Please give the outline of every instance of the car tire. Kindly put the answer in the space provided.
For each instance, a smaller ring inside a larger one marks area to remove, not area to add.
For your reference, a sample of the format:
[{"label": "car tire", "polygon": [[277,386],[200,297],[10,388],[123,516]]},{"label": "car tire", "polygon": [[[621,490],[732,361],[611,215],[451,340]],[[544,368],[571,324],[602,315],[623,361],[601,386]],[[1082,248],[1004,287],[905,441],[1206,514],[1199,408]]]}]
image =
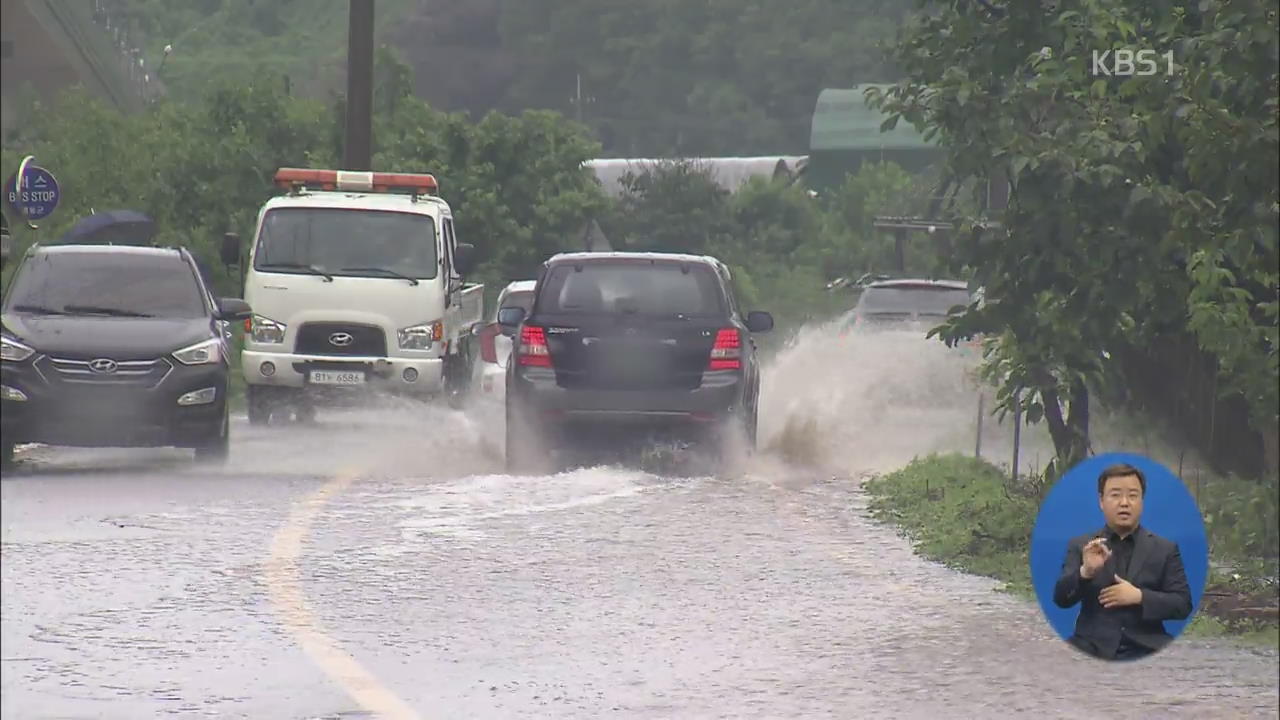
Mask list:
[{"label": "car tire", "polygon": [[268,389],[258,386],[248,385],[246,391],[248,423],[255,426],[269,424],[272,414],[272,400]]},{"label": "car tire", "polygon": [[230,432],[229,413],[225,410],[218,435],[206,443],[195,448],[195,457],[197,461],[221,464],[228,460],[230,452]]},{"label": "car tire", "polygon": [[472,383],[473,368],[468,360],[469,356],[464,353],[460,353],[446,361],[444,384],[445,393],[448,406],[455,410],[465,409],[469,401]]},{"label": "car tire", "polygon": [[529,423],[521,420],[520,414],[508,407],[506,412],[505,433],[505,467],[507,472],[513,474],[541,474],[547,470],[548,449],[540,445],[540,433]]},{"label": "car tire", "polygon": [[300,396],[294,399],[294,418],[296,423],[303,425],[314,425],[317,420],[317,410],[315,402],[309,398]]},{"label": "car tire", "polygon": [[747,414],[733,414],[723,420],[718,429],[714,454],[719,463],[726,468],[736,468],[738,462],[751,457],[755,450],[756,428],[756,413],[752,411]]}]

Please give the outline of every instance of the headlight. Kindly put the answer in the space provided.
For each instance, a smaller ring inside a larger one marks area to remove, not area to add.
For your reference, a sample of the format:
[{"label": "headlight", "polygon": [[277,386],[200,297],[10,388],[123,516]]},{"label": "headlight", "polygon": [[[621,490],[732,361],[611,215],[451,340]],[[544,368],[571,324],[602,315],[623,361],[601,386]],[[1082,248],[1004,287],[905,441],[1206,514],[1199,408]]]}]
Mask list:
[{"label": "headlight", "polygon": [[16,362],[21,362],[32,356],[35,352],[35,350],[19,342],[15,339],[5,336],[0,336],[0,360]]},{"label": "headlight", "polygon": [[174,352],[173,356],[180,362],[187,365],[193,365],[208,364],[218,362],[221,357],[221,339],[211,338]]},{"label": "headlight", "polygon": [[433,341],[441,340],[443,336],[443,327],[441,321],[434,321],[419,324],[398,330],[398,340],[400,349],[419,350],[431,349]]},{"label": "headlight", "polygon": [[279,344],[283,342],[287,327],[285,323],[280,323],[263,316],[254,314],[248,323],[248,331],[253,341],[259,343]]}]

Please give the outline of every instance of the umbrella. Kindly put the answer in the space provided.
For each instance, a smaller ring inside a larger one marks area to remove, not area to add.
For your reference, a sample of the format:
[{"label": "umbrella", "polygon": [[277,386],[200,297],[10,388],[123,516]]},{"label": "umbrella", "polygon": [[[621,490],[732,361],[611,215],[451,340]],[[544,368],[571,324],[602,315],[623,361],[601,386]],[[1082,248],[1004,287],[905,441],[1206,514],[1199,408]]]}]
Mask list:
[{"label": "umbrella", "polygon": [[61,244],[80,243],[106,243],[132,245],[149,245],[155,233],[154,220],[139,212],[130,210],[113,210],[95,213],[79,221],[59,239]]}]

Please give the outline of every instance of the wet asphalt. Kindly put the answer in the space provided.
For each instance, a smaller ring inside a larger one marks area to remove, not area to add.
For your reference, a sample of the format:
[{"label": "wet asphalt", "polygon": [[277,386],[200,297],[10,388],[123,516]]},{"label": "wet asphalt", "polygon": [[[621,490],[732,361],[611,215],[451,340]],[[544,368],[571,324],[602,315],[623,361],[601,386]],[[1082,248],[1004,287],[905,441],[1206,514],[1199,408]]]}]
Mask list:
[{"label": "wet asphalt", "polygon": [[[0,485],[3,512],[0,713],[7,719],[216,717],[265,719],[422,718],[737,718],[1278,717],[1277,652],[1185,637],[1148,662],[1118,668],[1074,653],[1052,632],[1036,606],[998,591],[995,583],[920,560],[894,531],[869,519],[859,482],[873,466],[814,469],[767,451],[742,474],[722,477],[653,473],[619,467],[584,468],[553,476],[508,476],[492,446],[492,426],[457,412],[434,410],[323,415],[318,425],[253,428],[237,418],[232,462],[221,468],[199,466],[181,451],[32,449]],[[873,438],[921,438],[924,429],[949,422],[920,411],[849,428],[851,437],[828,439],[828,451]],[[876,462],[903,461],[892,442],[875,441]],[[785,408],[775,403],[770,409],[774,435]],[[814,391],[824,399],[840,392],[834,385]]]}]

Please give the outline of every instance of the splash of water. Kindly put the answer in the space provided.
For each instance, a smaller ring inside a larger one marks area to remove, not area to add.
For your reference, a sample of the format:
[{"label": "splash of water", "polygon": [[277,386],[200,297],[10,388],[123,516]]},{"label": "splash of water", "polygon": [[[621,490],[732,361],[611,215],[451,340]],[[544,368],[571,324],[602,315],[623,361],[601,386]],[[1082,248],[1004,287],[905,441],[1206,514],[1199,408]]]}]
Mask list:
[{"label": "splash of water", "polygon": [[[807,325],[766,365],[761,389],[760,442],[778,471],[805,469],[842,474],[888,471],[934,451],[974,454],[980,446],[982,457],[998,465],[1011,468],[1015,446],[1014,417],[995,417],[995,391],[975,377],[980,358],[927,337],[921,328],[844,333],[835,321]],[[1100,406],[1095,400],[1091,409],[1091,434],[1094,453],[1118,451],[1144,453],[1177,471],[1179,465],[1200,464],[1200,458],[1146,420]],[[1023,424],[1017,440],[1019,473],[1040,472],[1053,457],[1054,448],[1045,424]]]}]

